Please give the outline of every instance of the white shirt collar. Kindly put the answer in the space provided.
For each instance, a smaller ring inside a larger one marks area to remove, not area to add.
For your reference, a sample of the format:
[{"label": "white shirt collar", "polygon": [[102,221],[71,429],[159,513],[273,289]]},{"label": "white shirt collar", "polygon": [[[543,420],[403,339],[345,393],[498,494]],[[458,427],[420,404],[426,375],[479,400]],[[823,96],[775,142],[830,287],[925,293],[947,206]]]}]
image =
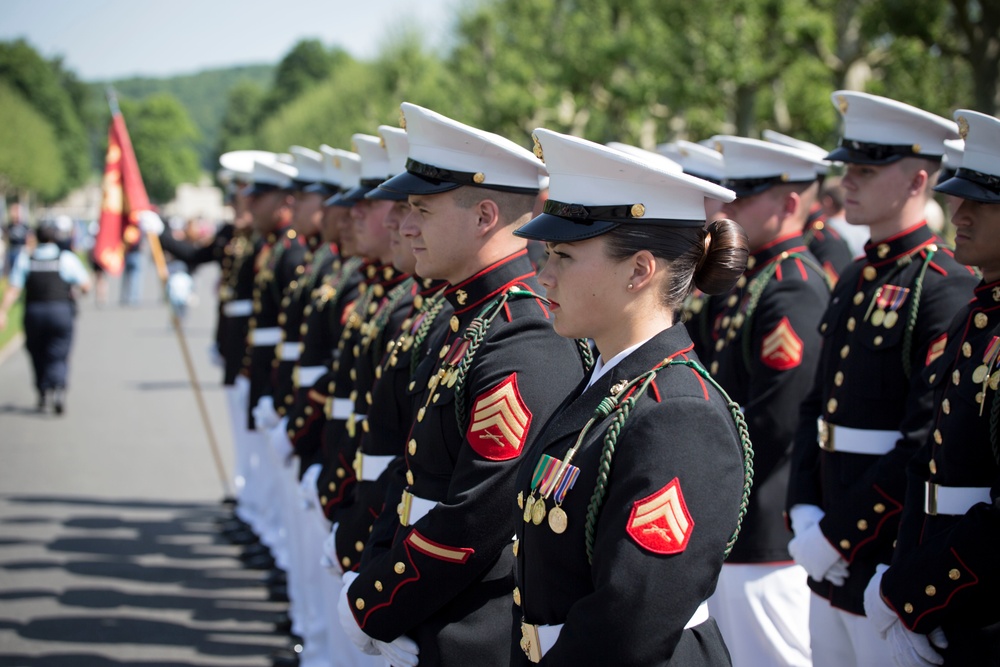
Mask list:
[{"label": "white shirt collar", "polygon": [[624,350],[605,363],[602,355],[598,356],[593,369],[591,377],[586,388],[587,390],[600,378],[633,352],[650,340],[654,336],[651,336]]}]

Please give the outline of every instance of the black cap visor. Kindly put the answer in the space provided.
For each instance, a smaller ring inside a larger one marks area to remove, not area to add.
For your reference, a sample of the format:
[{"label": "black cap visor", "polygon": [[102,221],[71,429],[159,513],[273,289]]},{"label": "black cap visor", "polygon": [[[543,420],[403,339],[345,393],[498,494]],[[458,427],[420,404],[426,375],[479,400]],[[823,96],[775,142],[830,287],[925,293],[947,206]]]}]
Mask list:
[{"label": "black cap visor", "polygon": [[992,204],[1000,204],[1000,177],[959,168],[955,176],[938,184],[934,189],[937,192],[978,202]]},{"label": "black cap visor", "polygon": [[929,160],[940,161],[943,156],[924,154],[920,152],[920,146],[915,144],[893,145],[865,142],[842,138],[838,147],[826,156],[826,160],[851,164],[884,165],[893,163],[905,157],[916,157]]},{"label": "black cap visor", "polygon": [[616,228],[623,223],[597,220],[576,220],[546,213],[543,213],[529,221],[514,231],[515,236],[531,240],[535,240],[555,243],[579,241],[599,236]]},{"label": "black cap visor", "polygon": [[378,186],[378,190],[397,195],[421,195],[436,194],[454,190],[462,186],[458,183],[422,176],[405,171],[389,179]]},{"label": "black cap visor", "polygon": [[275,184],[267,183],[253,183],[244,190],[244,196],[254,196],[285,189]]}]

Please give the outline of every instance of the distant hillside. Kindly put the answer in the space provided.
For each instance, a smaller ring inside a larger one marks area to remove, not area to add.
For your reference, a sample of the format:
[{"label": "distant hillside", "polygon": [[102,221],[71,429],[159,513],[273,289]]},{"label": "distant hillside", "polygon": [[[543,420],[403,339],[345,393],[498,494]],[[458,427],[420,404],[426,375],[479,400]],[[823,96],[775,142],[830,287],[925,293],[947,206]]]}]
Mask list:
[{"label": "distant hillside", "polygon": [[[270,87],[275,69],[275,65],[248,65],[209,70],[194,74],[163,78],[134,77],[111,82],[120,97],[140,99],[155,93],[170,93],[185,106],[192,121],[202,133],[202,143],[200,150],[203,165],[210,170],[214,170],[211,153],[217,139],[218,129],[224,110],[228,91],[236,84],[245,81],[256,82],[264,91]],[[103,94],[107,82],[91,84]]]}]

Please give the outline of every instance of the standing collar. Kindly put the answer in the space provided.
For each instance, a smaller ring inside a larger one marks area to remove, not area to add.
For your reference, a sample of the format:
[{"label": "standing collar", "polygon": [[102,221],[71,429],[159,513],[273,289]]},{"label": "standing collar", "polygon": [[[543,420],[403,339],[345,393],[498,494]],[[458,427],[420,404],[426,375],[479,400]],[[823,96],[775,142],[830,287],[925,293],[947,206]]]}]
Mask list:
[{"label": "standing collar", "polygon": [[804,252],[807,247],[801,232],[794,232],[791,234],[780,237],[751,253],[747,266],[746,275],[752,276],[774,261],[794,252]]},{"label": "standing collar", "polygon": [[445,296],[454,309],[456,315],[475,310],[510,287],[531,279],[536,274],[525,249],[509,256],[485,268],[471,277],[445,290]]},{"label": "standing collar", "polygon": [[936,242],[936,237],[924,221],[895,235],[876,243],[872,241],[866,244],[864,248],[866,257],[869,263],[876,266],[893,262],[905,255],[911,254],[919,249]]},{"label": "standing collar", "polygon": [[975,305],[981,308],[993,308],[1000,304],[1000,281],[989,283],[982,281],[974,290],[974,301]]}]

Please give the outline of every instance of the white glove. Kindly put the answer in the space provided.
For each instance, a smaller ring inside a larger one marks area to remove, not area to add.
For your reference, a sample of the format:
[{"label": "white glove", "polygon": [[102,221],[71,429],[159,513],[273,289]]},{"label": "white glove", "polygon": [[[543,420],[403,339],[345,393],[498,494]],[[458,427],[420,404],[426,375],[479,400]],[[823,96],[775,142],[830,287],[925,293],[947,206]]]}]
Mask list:
[{"label": "white glove", "polygon": [[334,523],[331,530],[328,534],[323,543],[322,548],[321,564],[336,576],[340,576],[344,573],[336,552],[336,533],[339,523]]},{"label": "white glove", "polygon": [[899,667],[930,667],[943,664],[944,659],[933,647],[944,649],[948,644],[942,628],[937,628],[928,635],[911,631],[905,627],[898,616],[886,603],[881,594],[881,581],[884,573],[890,566],[880,563],[864,592],[864,604],[866,616],[881,637],[888,642],[895,664]]},{"label": "white glove", "polygon": [[380,651],[375,645],[375,640],[364,633],[359,626],[350,608],[350,603],[348,597],[350,584],[357,578],[358,574],[354,572],[348,572],[343,575],[343,586],[342,593],[338,602],[338,615],[340,623],[346,635],[361,652],[370,655],[379,655]]},{"label": "white glove", "polygon": [[165,228],[164,224],[159,215],[151,210],[141,211],[138,215],[138,223],[141,230],[145,233],[151,233],[157,236],[161,235]]},{"label": "white glove", "polygon": [[416,667],[419,662],[419,648],[415,641],[404,635],[399,637],[391,642],[385,642],[378,640],[373,640],[375,646],[392,667]]},{"label": "white glove", "polygon": [[800,504],[795,504],[789,511],[789,516],[792,530],[795,535],[800,535],[814,525],[819,523],[826,514],[820,507],[814,505]]},{"label": "white glove", "polygon": [[287,468],[291,463],[295,453],[287,434],[288,417],[281,417],[276,425],[269,430],[268,439],[271,446],[278,461]]},{"label": "white glove", "polygon": [[821,581],[825,579],[838,586],[842,586],[846,580],[848,572],[846,563],[826,539],[817,523],[795,537],[789,542],[788,549],[796,563],[802,566],[811,578],[817,581]]},{"label": "white glove", "polygon": [[274,407],[273,398],[269,396],[263,396],[258,399],[257,405],[252,410],[257,430],[270,430],[278,423],[279,417]]},{"label": "white glove", "polygon": [[236,392],[236,399],[237,405],[241,406],[245,409],[248,404],[249,398],[249,379],[242,375],[237,375],[234,381],[234,388]]},{"label": "white glove", "polygon": [[303,509],[307,510],[318,507],[317,498],[317,485],[318,479],[322,471],[322,464],[315,463],[309,466],[304,473],[299,483],[299,491],[302,502]]}]

